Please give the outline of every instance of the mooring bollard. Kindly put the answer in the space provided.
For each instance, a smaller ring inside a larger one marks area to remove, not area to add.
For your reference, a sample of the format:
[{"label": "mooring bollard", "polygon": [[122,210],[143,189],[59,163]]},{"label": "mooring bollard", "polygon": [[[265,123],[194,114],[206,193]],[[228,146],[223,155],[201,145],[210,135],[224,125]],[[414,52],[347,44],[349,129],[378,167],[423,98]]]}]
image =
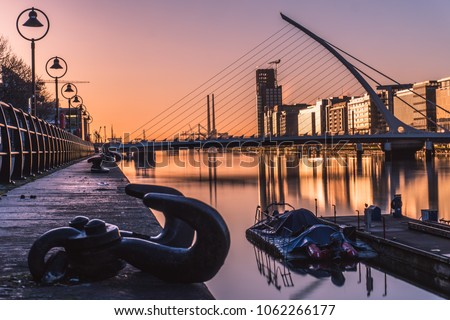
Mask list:
[{"label": "mooring bollard", "polygon": [[[188,283],[203,282],[211,279],[223,265],[230,247],[230,235],[225,222],[217,211],[206,204],[195,199],[185,197],[175,189],[164,187],[139,185],[135,188],[130,184],[126,194],[141,198],[146,206],[162,212],[166,218],[166,223],[162,232],[156,238],[121,230],[116,226],[100,220],[79,216],[73,219],[68,226],[50,230],[37,239],[30,250],[28,257],[28,263],[31,274],[36,282],[44,282],[54,267],[51,263],[52,259],[45,260],[47,253],[53,248],[60,247],[64,248],[66,269],[61,273],[67,273],[88,281],[105,279],[117,275],[124,267],[126,262],[141,270],[152,274],[166,281]],[[150,190],[154,192],[146,193]]]},{"label": "mooring bollard", "polygon": [[366,207],[364,210],[365,227],[365,231],[368,232],[370,232],[371,225],[372,219],[372,212]]}]

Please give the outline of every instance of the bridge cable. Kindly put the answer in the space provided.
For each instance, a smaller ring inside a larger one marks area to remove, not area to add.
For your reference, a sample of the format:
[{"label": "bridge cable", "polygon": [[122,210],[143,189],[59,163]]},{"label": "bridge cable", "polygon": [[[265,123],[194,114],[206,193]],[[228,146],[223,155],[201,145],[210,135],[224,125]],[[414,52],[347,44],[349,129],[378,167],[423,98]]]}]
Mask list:
[{"label": "bridge cable", "polygon": [[[401,85],[401,83],[394,79],[388,76],[382,72],[369,65],[366,63],[340,48],[332,44],[325,40],[329,45],[340,51],[350,57],[354,59],[362,64],[367,67],[379,74],[398,85]],[[435,103],[435,102],[431,101],[422,95],[409,88],[407,90],[418,96],[428,102],[434,105],[444,111],[450,114],[450,111],[442,107]]]},{"label": "bridge cable", "polygon": [[442,129],[447,132],[448,130],[444,127],[440,125],[436,122],[427,117],[426,115],[414,107],[403,99],[398,96],[395,96],[396,98],[400,100],[404,103],[406,104],[410,107],[415,111],[421,114],[424,118]]},{"label": "bridge cable", "polygon": [[[284,40],[281,44],[283,44],[285,43],[294,36],[299,33],[298,31],[293,35],[288,38],[289,39]],[[267,49],[269,46],[273,44],[281,38],[280,38],[275,41],[273,41],[270,45],[266,46],[263,50]],[[219,89],[225,85],[226,83],[230,82],[231,78],[230,80],[228,80],[223,84],[218,87]],[[232,86],[228,87],[225,91],[226,91],[232,87],[234,85],[240,81],[236,81]],[[158,136],[158,138],[168,132],[168,130]],[[270,49],[270,53],[277,49],[280,45],[278,45],[278,47],[271,50]],[[253,56],[252,58],[262,52],[261,50],[260,52],[254,55]],[[201,116],[198,116],[194,119],[190,119],[193,120],[197,119]],[[177,125],[181,123],[183,121],[179,121],[177,124]],[[203,106],[202,105],[201,110],[205,107]],[[286,48],[282,50],[282,51],[286,50]],[[240,79],[244,79],[246,77],[244,77]],[[286,32],[283,36],[287,34]],[[219,82],[218,80],[215,84]],[[216,110],[219,111],[220,108]],[[246,62],[249,60],[250,60],[249,58]],[[241,74],[244,72],[240,72]],[[212,87],[212,86],[213,85],[209,86]],[[221,94],[217,95],[220,96],[220,95]],[[192,100],[191,98],[190,102]],[[303,34],[302,37],[304,36]],[[223,105],[222,108],[224,107]]]},{"label": "bridge cable", "polygon": [[[157,116],[149,121],[145,124],[140,127],[141,128],[146,125],[150,123],[170,109],[174,107],[179,103],[194,93],[199,90],[213,80],[236,64],[268,41],[273,38],[278,34],[286,28],[282,28],[282,29],[278,31],[245,54],[212,77],[186,95]],[[271,45],[272,45],[284,36],[292,31],[294,29],[291,29],[286,32],[280,37],[276,39],[255,54],[226,74],[222,79],[230,74],[235,71],[244,64],[259,54],[264,50],[265,50]],[[183,103],[181,106],[174,110],[174,112],[178,112],[181,108],[186,106],[190,102],[205,92],[220,81],[220,78],[219,80],[210,85],[202,91],[188,101]],[[146,131],[151,130],[147,129]],[[136,132],[137,130],[133,131]]]},{"label": "bridge cable", "polygon": [[[184,96],[176,102],[173,104],[163,112],[159,114],[155,117],[145,123],[132,132],[130,135],[133,134],[139,130],[153,121],[158,117],[160,116],[183,100],[194,92],[196,91],[210,81],[224,72],[236,63],[255,50],[266,42],[270,39],[274,37],[288,27],[287,25],[282,28],[260,43],[252,49],[239,58],[231,64],[226,67],[220,71],[212,77],[196,88]],[[287,33],[291,31],[293,29],[291,28]]]},{"label": "bridge cable", "polygon": [[[241,102],[246,98],[251,95],[254,95],[254,91],[253,91],[243,99],[241,99],[238,103],[236,103],[230,108],[226,109],[226,113],[221,113],[216,117],[216,121],[217,120],[224,116],[228,113],[232,111],[235,107],[239,106],[239,102]],[[284,55],[280,57],[279,57],[279,53],[287,49],[284,49],[277,54],[277,55],[280,59],[282,59],[286,57],[296,49],[300,47],[310,39],[307,39],[301,43]],[[226,106],[238,97],[240,96],[238,95],[226,103],[220,105],[222,106],[215,110],[219,111],[226,107]],[[251,82],[251,87],[247,89],[251,89],[254,85],[253,83],[254,79],[253,78],[249,78],[245,83],[246,84],[250,82]],[[228,91],[232,86],[230,86],[222,92],[215,96],[217,97],[221,97],[224,92]],[[226,128],[228,124],[229,124],[235,120],[233,119],[232,119],[226,124],[222,126]],[[311,44],[303,48],[300,52],[302,52],[308,48],[312,43]],[[232,92],[226,96],[225,95],[225,99],[227,98],[235,92]],[[248,76],[248,74],[246,74],[241,80]],[[245,106],[252,101],[248,101],[244,106]],[[237,80],[233,85],[241,81]],[[304,37],[304,33],[300,38],[300,39]],[[247,88],[243,91],[246,92]],[[237,117],[239,117],[239,114],[237,114]],[[273,59],[269,59],[268,61],[272,60]],[[233,128],[236,127],[235,125]],[[240,94],[241,95],[244,93]]]},{"label": "bridge cable", "polygon": [[[217,112],[223,109],[230,103],[238,97],[243,94],[248,90],[249,90],[254,87],[254,82],[253,84],[254,79],[251,77],[243,84],[245,85],[249,83],[251,83],[251,85],[240,94],[236,96],[226,103],[221,104],[219,108],[216,109],[216,113]],[[241,81],[242,81],[247,77],[253,74],[253,69],[251,72],[244,75],[241,79],[237,81],[220,93],[214,96],[217,98],[221,98],[224,93],[230,89],[235,85]],[[239,106],[236,102],[232,107],[227,109],[224,113],[219,113],[219,114],[216,118],[216,120],[220,119],[221,117],[226,115],[226,114],[231,112],[235,107]],[[292,50],[280,58],[282,59],[285,57],[294,50],[296,49],[306,42],[307,40],[298,45]],[[223,98],[222,99],[224,100],[236,92],[231,92]],[[280,53],[290,47],[288,47],[278,52]],[[254,91],[253,90],[250,94],[250,95],[254,95]],[[272,60],[274,59],[269,59],[266,63]],[[303,35],[302,34],[301,38],[305,36]],[[233,121],[232,119],[229,123]],[[243,99],[239,101],[241,102]],[[228,83],[229,81],[225,82]],[[248,97],[249,95],[245,96]],[[279,54],[276,55],[279,56]],[[236,115],[239,116],[239,114]]]},{"label": "bridge cable", "polygon": [[[214,83],[210,85],[200,93],[195,96],[174,111],[178,111],[184,106],[200,95],[200,94],[205,92],[206,90],[211,88],[214,85],[220,82],[224,77],[228,76],[233,72],[243,65],[245,63],[249,61],[253,58],[255,57],[268,48],[276,42],[280,40],[281,38],[289,33],[295,29],[291,29],[280,37],[273,41],[261,50],[236,67],[231,71],[223,77]],[[202,86],[214,78],[215,77],[213,77],[202,85]],[[294,35],[299,33],[297,29]],[[288,39],[283,41],[283,43],[287,41]],[[273,49],[269,52],[271,52],[276,49]],[[257,48],[255,48],[251,50],[253,51]],[[195,91],[201,87],[201,86],[195,90],[193,91]],[[236,63],[236,62],[230,65],[230,66]],[[289,39],[293,37],[291,35],[291,37]],[[172,114],[174,113],[173,111]],[[181,115],[177,116],[178,117]],[[164,134],[166,133],[165,131]]]}]

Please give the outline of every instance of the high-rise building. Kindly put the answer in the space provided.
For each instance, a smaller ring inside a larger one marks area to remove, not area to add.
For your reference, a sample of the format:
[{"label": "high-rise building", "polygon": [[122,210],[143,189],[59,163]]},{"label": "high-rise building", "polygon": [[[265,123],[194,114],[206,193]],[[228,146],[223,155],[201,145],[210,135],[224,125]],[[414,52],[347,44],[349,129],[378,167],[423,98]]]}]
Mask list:
[{"label": "high-rise building", "polygon": [[410,84],[393,84],[381,85],[377,86],[377,90],[379,90],[378,95],[384,104],[391,113],[394,113],[394,98],[397,92],[401,90],[410,89],[412,88],[413,84],[408,83]]},{"label": "high-rise building", "polygon": [[353,97],[349,100],[348,105],[348,134],[370,134],[381,133],[386,132],[386,122],[380,111],[378,110],[367,93],[362,96],[358,97]]},{"label": "high-rise building", "polygon": [[443,128],[450,130],[450,77],[438,80],[439,86],[436,92],[436,103],[438,107],[436,109],[436,119],[439,126],[438,131],[443,131]]},{"label": "high-rise building", "polygon": [[417,129],[427,131],[436,131],[436,91],[439,86],[438,82],[434,80],[430,80],[414,84],[412,88],[413,92],[409,90],[399,90],[394,98],[394,116],[396,117],[405,123],[412,126]]},{"label": "high-rise building", "polygon": [[257,69],[256,72],[256,96],[257,94],[256,103],[257,125],[258,136],[261,137],[272,133],[267,131],[267,127],[270,126],[266,119],[266,127],[265,124],[265,113],[273,110],[274,106],[282,104],[282,87],[277,85],[276,74],[276,69]]},{"label": "high-rise building", "polygon": [[[271,123],[272,123],[271,130],[271,136],[281,136],[285,135],[292,136],[298,136],[298,116],[300,111],[305,109],[308,107],[307,104],[297,104],[295,105],[276,105],[272,110],[272,112],[266,114],[266,118],[267,117],[271,116]],[[268,118],[267,122],[270,121]]]},{"label": "high-rise building", "polygon": [[407,89],[405,90],[401,90],[396,93],[393,100],[394,102],[394,116],[403,122],[408,125],[413,126],[414,119],[414,115],[413,110],[411,107],[413,104],[413,97],[414,93]]},{"label": "high-rise building", "polygon": [[413,97],[413,106],[418,111],[414,111],[414,127],[421,130],[432,131],[436,131],[436,90],[438,87],[438,82],[433,80],[413,84],[413,90],[421,96],[415,95]]},{"label": "high-rise building", "polygon": [[328,99],[318,99],[314,105],[309,106],[305,109],[301,110],[298,116],[298,135],[320,135],[325,133],[326,129],[326,106],[328,103]]},{"label": "high-rise building", "polygon": [[341,97],[334,97],[330,98],[327,107],[327,131],[331,134],[337,134],[339,135],[348,133],[348,108],[347,104],[351,97],[343,96]]}]

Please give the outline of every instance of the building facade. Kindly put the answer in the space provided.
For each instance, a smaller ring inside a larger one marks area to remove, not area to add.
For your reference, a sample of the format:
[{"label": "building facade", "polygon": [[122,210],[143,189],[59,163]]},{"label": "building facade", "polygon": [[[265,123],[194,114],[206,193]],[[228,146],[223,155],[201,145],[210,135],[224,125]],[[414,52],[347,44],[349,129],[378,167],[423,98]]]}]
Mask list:
[{"label": "building facade", "polygon": [[437,128],[436,123],[436,90],[438,87],[438,82],[433,80],[422,82],[413,85],[413,91],[418,93],[413,95],[413,105],[416,110],[414,110],[414,119],[413,126],[419,130],[430,131],[436,131]]},{"label": "building facade", "polygon": [[399,90],[394,97],[394,116],[406,124],[410,126],[414,126],[414,113],[412,108],[413,102],[413,93],[409,90]]},{"label": "building facade", "polygon": [[352,97],[348,102],[348,134],[373,134],[386,132],[386,122],[380,111],[378,110],[367,93],[360,97]]},{"label": "building facade", "polygon": [[436,131],[437,128],[436,123],[436,91],[440,85],[436,80],[423,81],[425,82],[416,83],[412,86],[412,90],[399,90],[394,98],[394,115],[406,124],[423,131]]},{"label": "building facade", "polygon": [[437,131],[443,131],[445,127],[445,129],[450,131],[450,77],[438,80],[439,87],[436,90],[436,102],[437,106],[436,111],[436,119],[438,126]]},{"label": "building facade", "polygon": [[266,136],[281,136],[285,135],[292,136],[298,136],[298,119],[300,111],[307,108],[307,104],[297,104],[295,105],[277,105],[272,108],[267,107],[265,117],[264,123],[266,124],[267,132]]},{"label": "building facade", "polygon": [[348,133],[348,102],[350,98],[346,96],[340,97],[333,97],[328,100],[328,105],[326,106],[327,112],[327,133],[332,134],[340,135]]},{"label": "building facade", "polygon": [[314,105],[309,106],[305,109],[301,110],[298,116],[298,135],[320,135],[326,133],[326,125],[327,121],[326,114],[326,107],[329,101],[325,99],[318,99]]}]

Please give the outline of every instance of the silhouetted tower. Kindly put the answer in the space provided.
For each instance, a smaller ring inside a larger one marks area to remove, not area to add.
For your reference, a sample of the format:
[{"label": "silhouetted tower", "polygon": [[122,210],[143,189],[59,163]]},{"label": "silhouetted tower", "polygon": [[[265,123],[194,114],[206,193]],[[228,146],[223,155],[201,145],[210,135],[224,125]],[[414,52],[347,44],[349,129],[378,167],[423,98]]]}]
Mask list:
[{"label": "silhouetted tower", "polygon": [[266,133],[264,129],[264,117],[265,107],[272,109],[276,105],[282,105],[282,87],[277,85],[276,73],[276,69],[256,69],[256,95],[257,97],[256,102],[257,124],[258,136],[261,137],[265,136]]},{"label": "silhouetted tower", "polygon": [[211,105],[210,104],[210,97],[211,96],[207,95],[207,136],[210,137],[215,138],[217,134],[217,132],[215,122],[215,109],[214,98],[214,94],[212,94]]}]

